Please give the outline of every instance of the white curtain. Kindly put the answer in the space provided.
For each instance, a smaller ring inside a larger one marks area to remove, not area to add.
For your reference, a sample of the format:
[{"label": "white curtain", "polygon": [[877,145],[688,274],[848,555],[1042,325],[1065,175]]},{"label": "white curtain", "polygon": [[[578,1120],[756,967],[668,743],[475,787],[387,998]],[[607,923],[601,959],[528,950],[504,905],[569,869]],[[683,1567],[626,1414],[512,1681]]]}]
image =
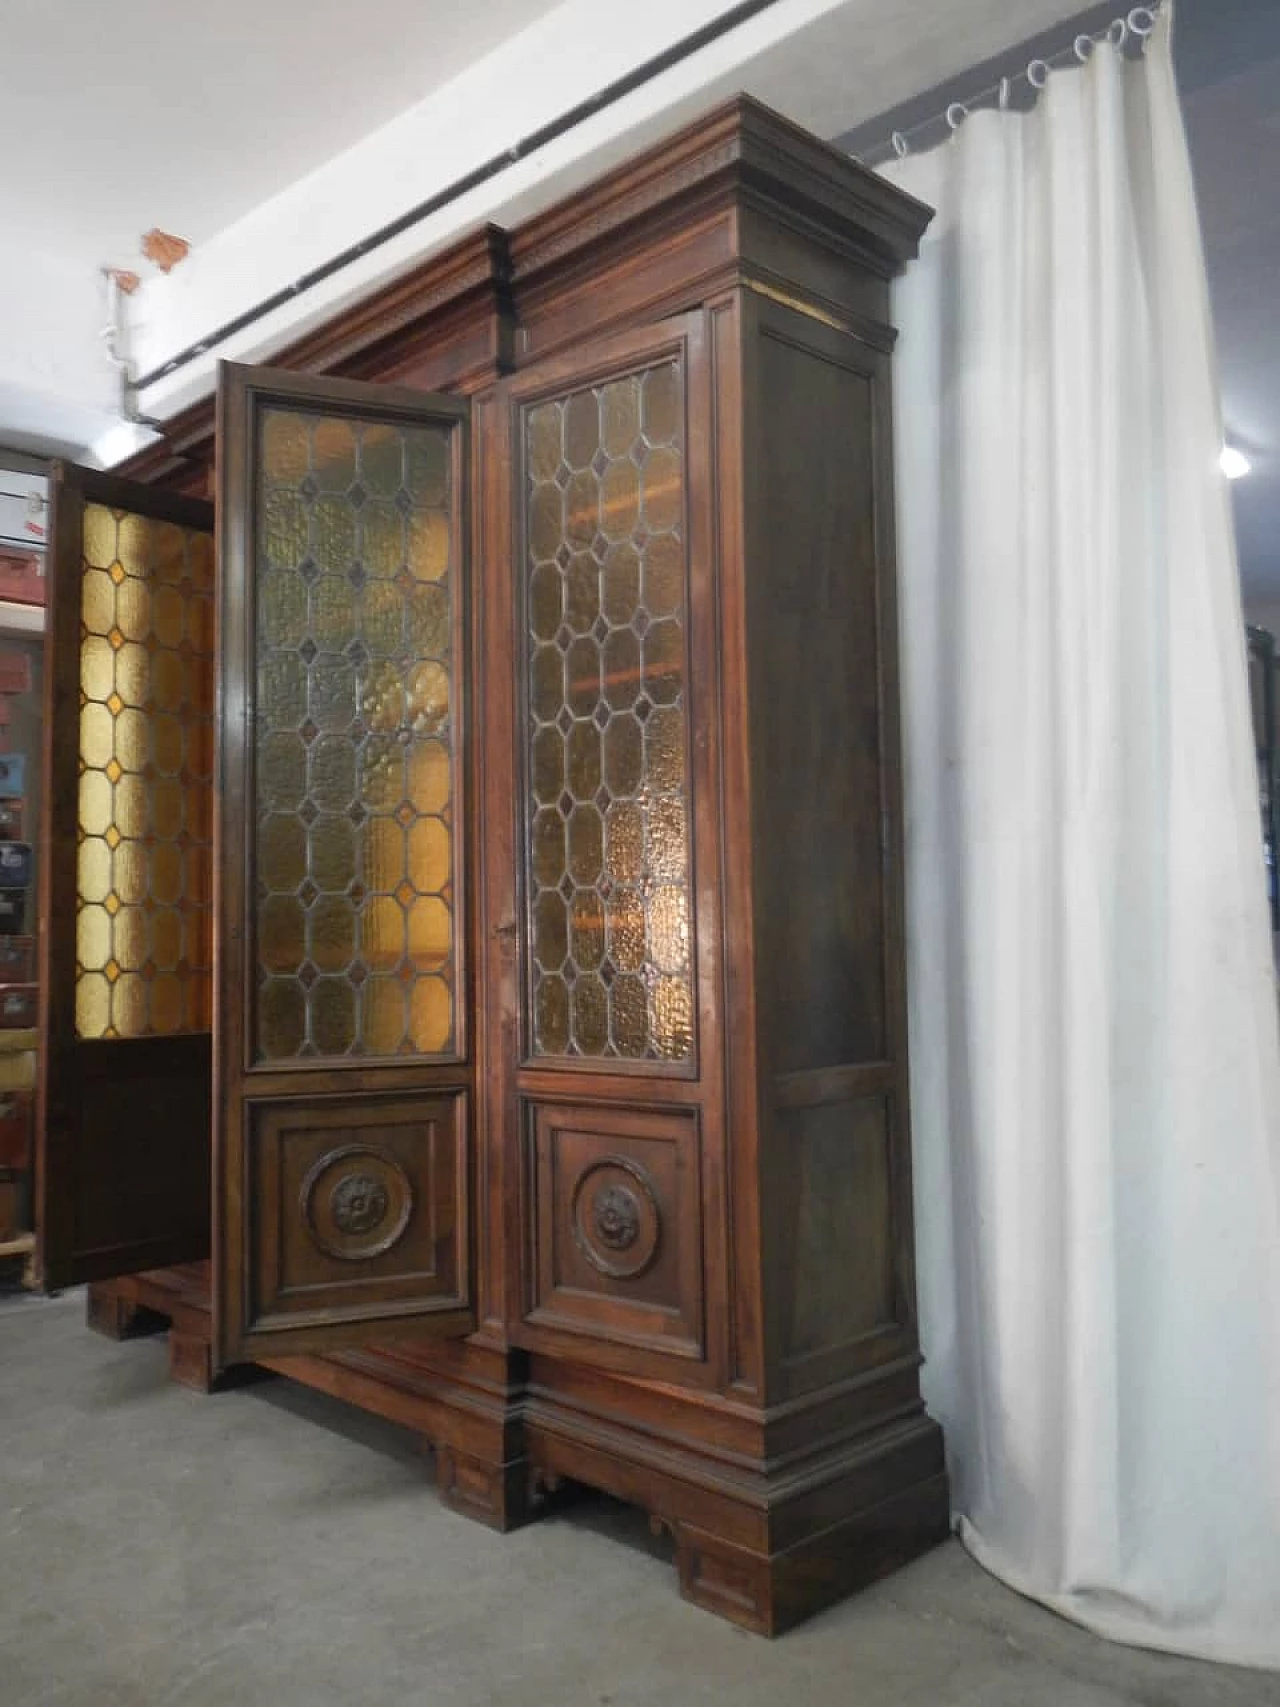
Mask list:
[{"label": "white curtain", "polygon": [[1140,60],[1103,45],[1086,66],[1055,72],[1032,113],[976,112],[942,148],[896,164],[887,175],[938,210],[921,258],[898,287],[895,387],[908,806],[909,936],[919,1278],[928,1401],[946,1429],[960,1532],[977,1559],[1013,1586],[1111,1638],[1246,1663],[1280,1666],[1280,1057],[1240,605],[1228,500],[1217,466],[1221,430],[1205,275],[1165,11]]}]

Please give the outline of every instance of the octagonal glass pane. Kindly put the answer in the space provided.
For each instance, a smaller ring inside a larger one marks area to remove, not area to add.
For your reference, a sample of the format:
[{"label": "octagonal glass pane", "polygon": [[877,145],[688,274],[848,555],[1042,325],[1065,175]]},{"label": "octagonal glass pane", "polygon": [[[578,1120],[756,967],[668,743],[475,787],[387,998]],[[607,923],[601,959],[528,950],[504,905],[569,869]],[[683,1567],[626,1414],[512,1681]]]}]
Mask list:
[{"label": "octagonal glass pane", "polygon": [[[192,762],[190,754],[212,752],[214,700],[212,536],[91,501],[84,506],[81,559],[81,678],[76,1031],[79,1038],[132,1038],[209,1030],[211,1022],[211,767]],[[288,790],[288,756],[272,755],[276,790]],[[287,596],[273,619],[287,627]]]},{"label": "octagonal glass pane", "polygon": [[528,907],[531,1049],[535,1056],[687,1061],[693,1052],[692,904],[688,846],[687,558],[684,370],[679,360],[667,359],[594,386],[580,388],[528,408],[523,417],[525,821],[529,827],[524,876]]},{"label": "octagonal glass pane", "polygon": [[456,1045],[455,804],[455,605],[457,572],[450,426],[382,420],[304,404],[265,411],[255,474],[257,527],[252,568],[258,614],[254,682],[254,958],[258,980],[252,1046],[260,1061],[453,1054]]}]

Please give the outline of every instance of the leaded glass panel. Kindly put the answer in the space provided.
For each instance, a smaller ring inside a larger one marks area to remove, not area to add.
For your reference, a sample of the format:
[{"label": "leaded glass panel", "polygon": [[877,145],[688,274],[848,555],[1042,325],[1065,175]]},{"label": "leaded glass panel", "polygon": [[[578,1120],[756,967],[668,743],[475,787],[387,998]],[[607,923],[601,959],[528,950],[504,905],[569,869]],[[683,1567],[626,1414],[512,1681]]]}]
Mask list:
[{"label": "leaded glass panel", "polygon": [[257,591],[255,869],[257,883],[255,1052],[259,1060],[451,1054],[457,1044],[454,861],[454,589],[458,571],[451,525],[451,429],[269,407],[263,414],[258,471],[254,580]]},{"label": "leaded glass panel", "polygon": [[211,1028],[211,865],[214,678],[213,540],[210,534],[90,502],[84,508],[82,541],[80,733],[77,874],[76,1031],[81,1039],[126,1038],[206,1032]]},{"label": "leaded glass panel", "polygon": [[686,679],[686,581],[683,371],[673,360],[531,407],[524,414],[526,779],[532,1049],[535,1055],[689,1060],[693,1046]]}]

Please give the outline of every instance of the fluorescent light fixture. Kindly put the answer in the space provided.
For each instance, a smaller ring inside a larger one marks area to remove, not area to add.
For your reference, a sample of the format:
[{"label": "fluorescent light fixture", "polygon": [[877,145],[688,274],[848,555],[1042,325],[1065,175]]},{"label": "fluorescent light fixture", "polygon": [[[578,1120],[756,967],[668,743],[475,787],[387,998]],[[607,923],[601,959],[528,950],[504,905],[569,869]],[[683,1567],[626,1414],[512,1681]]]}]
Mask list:
[{"label": "fluorescent light fixture", "polygon": [[1251,472],[1252,464],[1249,458],[1237,448],[1229,445],[1223,448],[1220,459],[1221,472],[1230,480],[1237,480],[1246,476]]}]

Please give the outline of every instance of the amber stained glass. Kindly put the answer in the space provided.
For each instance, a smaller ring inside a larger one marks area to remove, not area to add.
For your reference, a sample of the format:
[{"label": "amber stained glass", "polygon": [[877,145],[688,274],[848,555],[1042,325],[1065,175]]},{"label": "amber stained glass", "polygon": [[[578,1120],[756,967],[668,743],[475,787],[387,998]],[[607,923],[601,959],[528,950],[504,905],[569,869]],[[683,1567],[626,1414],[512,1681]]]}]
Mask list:
[{"label": "amber stained glass", "polygon": [[694,1048],[687,766],[683,375],[679,363],[671,361],[529,408],[524,419],[526,580],[528,868],[532,1046],[536,1055],[688,1060]]},{"label": "amber stained glass", "polygon": [[257,483],[257,668],[255,713],[256,1053],[259,1059],[448,1054],[456,1042],[453,835],[455,683],[449,429],[325,415],[301,409],[264,412]]},{"label": "amber stained glass", "polygon": [[210,535],[90,502],[83,519],[77,913],[76,1029],[81,1038],[125,1038],[208,1031],[211,1026],[211,841],[214,684],[213,542]]}]

